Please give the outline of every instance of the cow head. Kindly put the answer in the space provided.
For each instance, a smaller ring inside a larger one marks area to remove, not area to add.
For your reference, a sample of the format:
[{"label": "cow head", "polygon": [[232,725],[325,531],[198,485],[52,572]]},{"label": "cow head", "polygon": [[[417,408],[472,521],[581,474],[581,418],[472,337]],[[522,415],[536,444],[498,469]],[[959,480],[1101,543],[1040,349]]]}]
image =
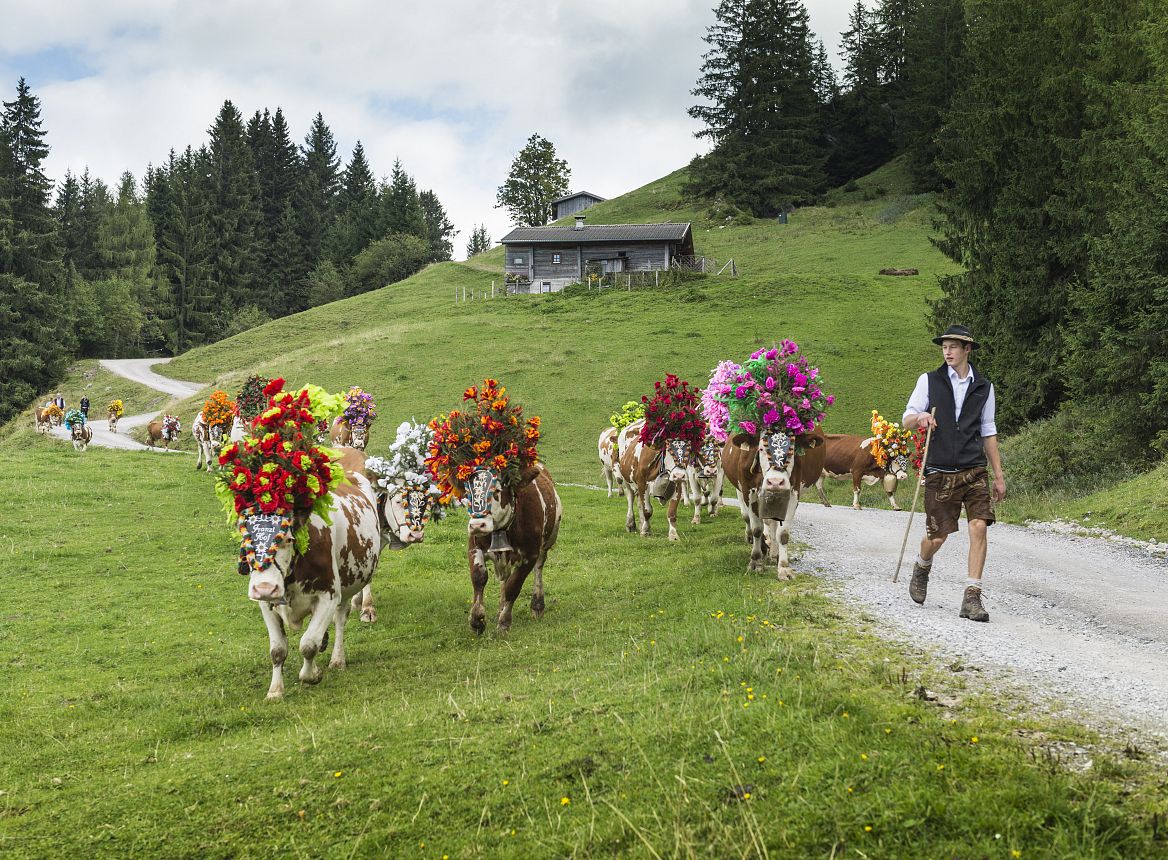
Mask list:
[{"label": "cow head", "polygon": [[720,464],[720,446],[715,438],[707,435],[702,444],[695,455],[695,469],[699,478],[716,478]]},{"label": "cow head", "polygon": [[502,485],[496,472],[490,468],[480,467],[474,471],[466,485],[466,504],[468,508],[469,518],[468,530],[471,535],[488,535],[493,532],[505,530],[511,525],[515,515],[513,491]]},{"label": "cow head", "polygon": [[363,423],[355,423],[351,425],[351,435],[350,446],[358,450],[365,450],[368,440],[369,429],[367,425]]},{"label": "cow head", "polygon": [[88,431],[85,423],[77,423],[72,426],[71,431],[72,439],[78,441],[85,441],[88,437]]},{"label": "cow head", "polygon": [[223,437],[224,430],[223,425],[220,424],[210,425],[208,433],[210,442],[216,445],[221,444]]},{"label": "cow head", "polygon": [[791,474],[794,466],[795,450],[795,437],[784,431],[767,431],[762,434],[759,444],[759,464],[762,475],[762,488],[766,491],[782,491],[791,489]]},{"label": "cow head", "polygon": [[398,549],[424,541],[424,530],[436,499],[426,486],[418,484],[397,485],[388,492],[380,495],[378,502],[381,523],[383,548]]},{"label": "cow head", "polygon": [[[901,453],[889,458],[885,465],[885,474],[882,482],[885,492],[892,494],[896,490],[897,482],[905,480],[908,476],[910,464],[908,453]],[[871,446],[875,442],[875,438],[868,438],[861,443],[861,447],[871,451]],[[874,454],[872,459],[876,459]]]},{"label": "cow head", "polygon": [[291,574],[295,553],[293,534],[296,527],[307,526],[308,512],[263,514],[253,508],[238,517],[241,538],[239,573],[249,576],[248,597],[253,600],[272,603],[283,603],[285,596],[285,579]]}]

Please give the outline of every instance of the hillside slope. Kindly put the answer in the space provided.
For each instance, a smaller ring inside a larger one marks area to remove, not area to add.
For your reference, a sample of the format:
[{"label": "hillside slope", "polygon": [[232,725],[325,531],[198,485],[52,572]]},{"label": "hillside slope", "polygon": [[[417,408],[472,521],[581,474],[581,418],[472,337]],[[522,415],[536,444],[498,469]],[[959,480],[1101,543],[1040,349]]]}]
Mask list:
[{"label": "hillside slope", "polygon": [[[383,449],[397,420],[426,417],[458,405],[462,389],[486,376],[498,377],[527,408],[545,419],[544,455],[554,475],[573,481],[595,480],[594,440],[616,406],[645,392],[668,370],[701,385],[719,359],[743,357],[756,348],[788,337],[799,342],[820,367],[839,401],[828,421],[828,430],[863,432],[871,408],[898,415],[919,371],[936,362],[924,323],[927,300],[937,294],[936,276],[952,267],[928,242],[929,206],[899,192],[904,180],[894,164],[868,178],[835,206],[801,209],[787,226],[769,220],[743,224],[713,223],[681,196],[681,171],[588,211],[593,221],[692,220],[698,252],[736,261],[742,276],[709,277],[681,286],[563,296],[520,296],[456,304],[463,290],[489,293],[493,275],[481,267],[502,255],[498,249],[475,258],[472,265],[449,263],[433,266],[401,283],[274,322],[177,358],[164,372],[178,378],[215,379],[217,385],[234,391],[249,372],[284,376],[294,383],[311,381],[334,390],[358,384],[374,395],[381,415],[372,448]],[[877,276],[883,266],[916,266],[923,273],[914,279]],[[868,201],[879,185],[888,191]]]}]

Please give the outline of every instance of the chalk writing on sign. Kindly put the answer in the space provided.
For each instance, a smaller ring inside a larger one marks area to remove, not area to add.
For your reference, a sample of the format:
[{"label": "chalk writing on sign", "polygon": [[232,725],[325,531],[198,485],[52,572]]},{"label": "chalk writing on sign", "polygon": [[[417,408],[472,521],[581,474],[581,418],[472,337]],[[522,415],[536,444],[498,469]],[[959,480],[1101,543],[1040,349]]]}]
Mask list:
[{"label": "chalk writing on sign", "polygon": [[278,541],[281,536],[281,526],[282,516],[278,514],[256,514],[246,517],[246,528],[253,545],[257,564],[257,570],[261,569],[269,547]]}]

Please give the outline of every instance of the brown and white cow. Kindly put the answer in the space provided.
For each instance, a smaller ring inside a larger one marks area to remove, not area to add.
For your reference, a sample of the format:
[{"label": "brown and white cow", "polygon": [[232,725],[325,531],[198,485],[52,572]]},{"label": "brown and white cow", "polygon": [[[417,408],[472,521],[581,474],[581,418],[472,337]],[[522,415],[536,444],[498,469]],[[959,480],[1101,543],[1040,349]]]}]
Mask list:
[{"label": "brown and white cow", "polygon": [[201,410],[192,424],[192,433],[198,448],[198,454],[195,466],[196,470],[203,468],[207,471],[211,471],[218,461],[218,451],[223,442],[223,425],[208,425]]},{"label": "brown and white cow", "polygon": [[110,433],[117,433],[117,426],[119,419],[117,412],[111,409],[107,414],[107,428]]},{"label": "brown and white cow", "polygon": [[485,630],[484,590],[488,579],[486,565],[489,556],[502,587],[496,625],[501,633],[508,631],[512,622],[512,609],[529,574],[534,574],[531,608],[534,617],[541,618],[544,611],[545,599],[542,572],[548,553],[556,543],[562,512],[562,505],[550,474],[543,465],[538,463],[523,475],[518,486],[508,487],[500,484],[497,473],[487,468],[479,468],[468,479],[465,502],[469,513],[467,554],[474,596],[469,618],[471,629],[479,635]]},{"label": "brown and white cow", "polygon": [[367,447],[370,426],[364,423],[356,423],[352,424],[342,416],[338,416],[331,425],[330,436],[331,442],[336,446],[348,446],[358,450],[363,450]]},{"label": "brown and white cow", "polygon": [[[388,491],[375,490],[377,510],[380,524],[381,550],[398,551],[424,541],[425,528],[438,501],[423,485],[399,485]],[[354,595],[351,609],[360,610],[360,621],[374,624],[377,618],[371,585],[366,585],[359,595]]]},{"label": "brown and white cow", "polygon": [[794,578],[787,551],[791,526],[798,506],[800,489],[813,485],[822,472],[824,439],[822,432],[817,429],[809,434],[794,435],[783,431],[765,432],[760,438],[741,434],[726,442],[722,450],[722,461],[726,477],[738,492],[742,516],[746,524],[746,537],[752,548],[748,571],[763,570],[764,538],[770,559],[777,562],[777,577],[781,580]]},{"label": "brown and white cow", "polygon": [[72,425],[71,432],[71,438],[74,448],[79,452],[84,452],[93,438],[93,432],[91,427],[86,423],[82,423]]},{"label": "brown and white cow", "polygon": [[695,508],[692,523],[696,525],[701,523],[701,512],[703,505],[711,518],[716,517],[722,505],[722,493],[725,475],[721,461],[721,447],[712,436],[707,436],[702,445],[695,453],[693,461],[687,472],[687,479],[683,486],[683,503],[693,503]]},{"label": "brown and white cow", "polygon": [[610,426],[601,432],[598,442],[598,454],[601,465],[602,473],[607,489],[607,497],[611,498],[614,494],[622,493],[621,479],[618,471],[615,467],[618,459],[617,446],[618,429]]},{"label": "brown and white cow", "polygon": [[272,676],[267,699],[280,699],[284,694],[283,667],[288,651],[286,624],[296,630],[307,616],[312,616],[298,644],[303,663],[298,677],[303,683],[316,684],[323,676],[323,670],[314,663],[318,655],[328,646],[328,625],[334,625],[334,642],[329,668],[345,668],[344,630],[351,608],[350,600],[369,584],[377,568],[381,548],[380,527],[371,484],[364,472],[364,454],[346,449],[341,460],[349,482],[334,487],[329,526],[319,516],[301,512],[294,515],[293,527],[306,522],[309,530],[309,550],[303,555],[296,553],[291,535],[282,536],[273,559],[258,570],[241,560],[241,572],[249,575],[248,598],[258,602],[269,634]]},{"label": "brown and white cow", "polygon": [[34,415],[35,427],[38,433],[48,433],[53,425],[49,413],[49,407],[34,407]]},{"label": "brown and white cow", "polygon": [[651,446],[640,441],[640,434],[645,422],[641,419],[627,426],[622,432],[618,441],[620,452],[620,471],[628,507],[625,527],[630,531],[634,530],[634,499],[639,508],[641,516],[640,534],[647,537],[650,533],[650,522],[653,512],[651,499],[656,498],[663,504],[667,505],[668,539],[676,542],[679,538],[676,528],[676,512],[681,500],[681,490],[687,476],[687,470],[693,458],[693,451],[690,442],[677,439],[667,439],[661,449]]},{"label": "brown and white cow", "polygon": [[895,497],[897,484],[908,477],[910,466],[908,455],[902,454],[892,459],[884,466],[879,466],[870,449],[872,438],[858,435],[838,434],[826,434],[823,472],[815,484],[819,496],[824,505],[830,506],[824,490],[825,477],[843,480],[851,479],[853,489],[853,509],[861,510],[859,497],[862,483],[870,485],[880,482],[893,510],[902,510]]},{"label": "brown and white cow", "polygon": [[181,432],[181,424],[174,418],[172,424],[165,426],[165,418],[152,421],[147,425],[147,443],[149,447],[155,447],[155,443],[161,441],[164,448],[169,449],[170,444],[177,441]]}]

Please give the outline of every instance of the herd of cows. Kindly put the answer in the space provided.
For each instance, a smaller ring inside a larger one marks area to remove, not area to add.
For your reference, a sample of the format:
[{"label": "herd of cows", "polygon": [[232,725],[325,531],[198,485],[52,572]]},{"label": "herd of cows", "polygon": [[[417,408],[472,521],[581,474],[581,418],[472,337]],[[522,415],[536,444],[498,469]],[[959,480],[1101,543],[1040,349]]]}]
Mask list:
[{"label": "herd of cows", "polygon": [[[879,467],[863,436],[767,432],[758,437],[736,436],[720,444],[709,435],[696,451],[687,441],[669,440],[659,449],[641,442],[642,419],[619,430],[610,426],[599,436],[598,453],[609,496],[623,493],[627,502],[626,528],[636,531],[635,510],[640,510],[640,534],[649,535],[654,497],[666,507],[670,540],[677,540],[676,515],[679,504],[694,504],[693,524],[700,524],[703,507],[712,518],[721,506],[724,480],[736,488],[751,550],[748,570],[763,570],[765,557],[776,563],[779,580],[793,577],[787,547],[801,489],[815,486],[825,506],[824,477],[851,480],[857,510],[861,483],[881,483],[894,510],[896,482],[907,478],[910,466],[904,456]],[[363,621],[376,621],[371,583],[383,550],[402,550],[423,540],[434,499],[420,487],[404,485],[382,491],[365,471],[369,426],[354,428],[340,417],[328,429],[329,440],[342,451],[341,464],[349,481],[335,488],[330,523],[306,512],[294,513],[293,528],[304,524],[309,530],[309,551],[298,556],[287,531],[277,545],[270,563],[257,570],[241,563],[240,572],[249,575],[248,597],[258,602],[268,631],[272,672],[267,698],[278,699],[284,695],[283,666],[288,653],[287,627],[297,629],[310,617],[299,644],[302,683],[316,683],[324,676],[315,659],[328,647],[330,626],[335,634],[329,667],[345,667],[344,630],[350,612],[358,608]],[[509,630],[513,607],[528,576],[534,576],[530,606],[534,617],[542,616],[545,602],[542,569],[558,535],[563,508],[552,478],[540,463],[513,486],[505,486],[489,468],[478,469],[465,487],[468,528],[467,558],[474,596],[469,616],[470,629],[481,634],[486,626],[484,595],[490,560],[501,583],[497,628]],[[200,451],[195,468],[212,470],[226,428],[208,425],[200,412],[191,426]],[[171,415],[150,423],[147,441],[167,447],[179,438],[182,425]],[[233,441],[244,437],[246,426],[237,416],[227,435]],[[117,417],[110,414],[109,428],[116,432]]]},{"label": "herd of cows", "polygon": [[641,442],[643,418],[622,428],[608,427],[599,435],[598,454],[609,498],[622,492],[627,502],[626,529],[636,531],[635,511],[640,510],[640,534],[649,535],[653,497],[666,506],[669,540],[678,540],[675,515],[680,504],[694,504],[693,524],[700,524],[703,506],[712,518],[721,506],[723,481],[728,479],[738,493],[747,539],[752,546],[749,571],[763,570],[765,554],[776,563],[778,579],[793,578],[787,547],[801,491],[814,485],[823,504],[830,507],[824,488],[825,477],[852,481],[854,509],[860,509],[860,485],[881,483],[893,510],[901,510],[894,496],[898,482],[907,478],[910,468],[907,456],[897,456],[881,467],[870,449],[871,439],[859,435],[811,433],[768,432],[752,437],[743,435],[720,443],[710,435],[696,451],[689,442],[670,438],[660,450]]}]

